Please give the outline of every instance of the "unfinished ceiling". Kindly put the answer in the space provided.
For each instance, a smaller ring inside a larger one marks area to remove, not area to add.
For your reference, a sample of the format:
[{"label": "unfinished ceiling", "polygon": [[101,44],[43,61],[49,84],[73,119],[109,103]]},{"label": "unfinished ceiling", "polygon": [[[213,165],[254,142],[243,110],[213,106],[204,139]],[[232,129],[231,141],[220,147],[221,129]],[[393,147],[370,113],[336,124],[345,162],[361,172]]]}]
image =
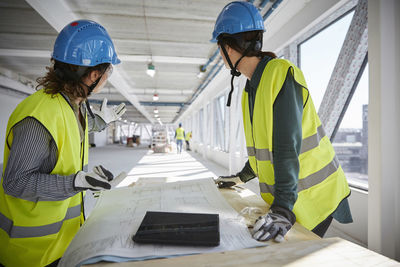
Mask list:
[{"label": "unfinished ceiling", "polygon": [[[9,70],[34,81],[45,73],[45,67],[49,65],[51,52],[57,35],[57,23],[63,23],[62,18],[72,14],[74,18],[95,20],[106,28],[113,40],[122,63],[118,67],[118,81],[111,82],[98,94],[90,98],[99,101],[106,97],[112,105],[124,100],[129,107],[124,119],[136,122],[157,122],[153,109],[158,109],[162,123],[172,123],[177,116],[177,112],[185,105],[189,103],[196,91],[204,80],[197,77],[201,66],[207,63],[216,50],[216,45],[209,42],[217,15],[230,0],[209,0],[195,1],[177,0],[137,1],[127,0],[104,1],[92,0],[50,1],[43,9],[46,1],[34,0],[3,0],[0,4],[0,68]],[[153,78],[145,73],[150,62],[155,66],[156,73]],[[154,93],[159,95],[158,101],[153,100]],[[209,62],[207,72],[215,62]],[[124,91],[119,88],[122,79]]]}]

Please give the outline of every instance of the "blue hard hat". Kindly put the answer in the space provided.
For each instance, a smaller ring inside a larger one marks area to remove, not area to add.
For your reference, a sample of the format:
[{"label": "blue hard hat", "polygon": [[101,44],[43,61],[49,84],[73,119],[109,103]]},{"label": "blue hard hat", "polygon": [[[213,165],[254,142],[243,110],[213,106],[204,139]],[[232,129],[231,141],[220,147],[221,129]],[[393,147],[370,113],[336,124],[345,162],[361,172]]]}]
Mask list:
[{"label": "blue hard hat", "polygon": [[234,34],[243,32],[254,31],[261,30],[259,31],[264,31],[264,22],[262,17],[260,13],[254,5],[250,3],[241,1],[235,1],[226,5],[221,12],[217,18],[212,36],[211,42],[217,42],[218,35],[225,33],[230,34]]},{"label": "blue hard hat", "polygon": [[59,34],[55,42],[52,56],[55,60],[70,64],[82,66],[95,66],[104,63],[110,63],[114,65],[118,64],[121,62],[118,58],[112,41],[104,27],[94,21],[86,20],[76,20],[65,26]]}]

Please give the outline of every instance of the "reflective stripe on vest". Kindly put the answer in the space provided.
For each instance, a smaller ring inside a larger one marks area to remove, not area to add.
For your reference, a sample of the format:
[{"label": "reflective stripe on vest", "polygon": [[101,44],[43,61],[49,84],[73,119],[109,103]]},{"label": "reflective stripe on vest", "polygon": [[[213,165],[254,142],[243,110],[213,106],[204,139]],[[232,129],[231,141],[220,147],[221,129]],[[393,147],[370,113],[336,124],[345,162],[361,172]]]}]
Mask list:
[{"label": "reflective stripe on vest", "polygon": [[255,156],[255,158],[259,161],[273,161],[273,156],[272,152],[268,149],[257,149],[254,147],[247,147],[248,156]]},{"label": "reflective stripe on vest", "polygon": [[300,154],[304,153],[317,147],[322,139],[326,134],[321,124],[317,129],[317,133],[302,140],[302,143],[301,150]]},{"label": "reflective stripe on vest", "polygon": [[[304,153],[318,146],[321,140],[325,135],[325,132],[321,124],[317,129],[317,133],[302,140],[302,143],[301,150],[300,154]],[[268,149],[257,149],[254,147],[247,147],[247,150],[248,156],[255,156],[255,158],[259,161],[271,161],[272,164],[273,162],[273,156],[272,152]]]},{"label": "reflective stripe on vest", "polygon": [[81,205],[77,205],[68,209],[64,219],[58,222],[46,225],[31,227],[33,226],[22,227],[24,226],[14,226],[13,221],[9,219],[0,213],[0,228],[4,230],[11,238],[24,238],[37,237],[49,235],[59,232],[64,221],[70,219],[75,218],[80,216],[81,212]]},{"label": "reflective stripe on vest", "polygon": [[[330,163],[320,170],[304,178],[298,180],[297,191],[298,193],[304,190],[311,188],[311,187],[323,182],[323,181],[338,170],[339,166],[339,162],[337,158],[335,157]],[[269,185],[265,183],[260,183],[260,189],[261,193],[269,193],[273,195],[274,195],[274,185]]]}]

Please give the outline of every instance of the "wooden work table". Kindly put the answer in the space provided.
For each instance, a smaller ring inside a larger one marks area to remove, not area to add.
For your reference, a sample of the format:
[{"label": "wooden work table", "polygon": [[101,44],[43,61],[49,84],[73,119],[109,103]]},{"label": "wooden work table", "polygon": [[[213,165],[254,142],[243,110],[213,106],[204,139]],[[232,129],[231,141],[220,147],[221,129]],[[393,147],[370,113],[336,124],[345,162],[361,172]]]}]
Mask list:
[{"label": "wooden work table", "polygon": [[[214,266],[280,266],[284,265],[297,266],[379,266],[400,266],[400,263],[353,243],[339,238],[332,238],[322,239],[299,224],[297,222],[285,237],[286,241],[282,243],[277,243],[273,241],[268,241],[269,246],[216,253],[202,254],[164,259],[159,259],[118,263],[110,263],[102,262],[89,266],[100,266],[109,265],[121,267],[133,266],[154,267],[159,266],[168,267],[205,266],[209,267]],[[261,197],[255,194],[248,189],[239,187],[235,189],[220,189],[221,193],[228,202],[236,211],[244,216],[246,224],[251,225],[260,214],[264,214],[268,211],[268,207]],[[246,208],[252,208],[250,213],[245,213],[241,212]]]}]

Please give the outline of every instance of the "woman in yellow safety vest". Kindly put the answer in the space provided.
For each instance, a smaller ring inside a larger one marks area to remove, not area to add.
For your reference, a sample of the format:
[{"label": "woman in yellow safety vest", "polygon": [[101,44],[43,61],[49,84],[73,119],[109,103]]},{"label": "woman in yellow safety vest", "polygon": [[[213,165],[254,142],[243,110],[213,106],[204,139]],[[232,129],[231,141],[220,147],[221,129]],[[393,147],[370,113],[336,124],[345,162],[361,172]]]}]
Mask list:
[{"label": "woman in yellow safety vest", "polygon": [[109,182],[114,178],[112,174],[101,166],[95,166],[92,172],[87,172],[88,156],[88,131],[102,131],[109,122],[116,120],[125,112],[124,104],[114,108],[108,108],[106,98],[99,111],[91,110],[86,98],[92,93],[100,91],[112,73],[112,65],[120,63],[111,40],[105,29],[96,22],[85,20],[77,20],[65,26],[56,39],[51,60],[53,65],[47,68],[48,72],[44,77],[38,79],[40,89],[20,103],[9,118],[6,134],[4,161],[0,191],[0,263],[6,266],[56,266],[59,260],[84,221],[83,199],[85,190],[103,190],[112,188]]},{"label": "woman in yellow safety vest", "polygon": [[248,161],[242,171],[235,175],[219,177],[216,182],[221,186],[245,182],[257,176],[262,197],[270,206],[270,212],[256,220],[253,227],[253,238],[260,240],[274,239],[280,243],[295,221],[322,237],[328,228],[333,218],[342,223],[351,223],[352,219],[347,199],[350,194],[348,184],[330,141],[326,135],[316,111],[301,70],[288,60],[277,58],[273,52],[261,52],[264,27],[263,17],[252,3],[235,1],[225,6],[218,17],[214,29],[212,41],[217,42],[226,67],[232,70],[231,91],[228,98],[228,107],[233,89],[233,78],[243,73],[248,79],[242,95],[242,106],[244,129],[248,155]]}]

